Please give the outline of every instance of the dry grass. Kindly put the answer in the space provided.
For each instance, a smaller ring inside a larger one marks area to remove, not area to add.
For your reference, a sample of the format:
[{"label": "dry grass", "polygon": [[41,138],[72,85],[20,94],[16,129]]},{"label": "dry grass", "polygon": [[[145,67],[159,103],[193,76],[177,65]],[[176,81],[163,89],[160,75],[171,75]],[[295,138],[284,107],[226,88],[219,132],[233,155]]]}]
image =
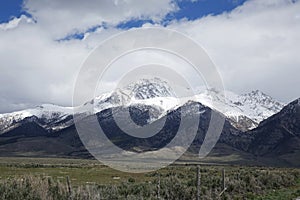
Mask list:
[{"label": "dry grass", "polygon": [[[192,165],[182,165],[170,166],[157,172],[142,174],[132,174],[119,172],[98,164],[87,161],[82,162],[78,161],[66,161],[67,163],[52,160],[48,162],[44,160],[33,163],[32,160],[29,162],[25,161],[18,164],[17,162],[5,163],[0,164],[0,199],[29,199],[40,199],[44,200],[53,199],[88,199],[92,200],[97,199],[157,199],[158,187],[158,177],[160,177],[160,195],[161,199],[178,199],[182,200],[186,199],[190,200],[196,198],[196,167]],[[279,199],[296,199],[300,194],[300,169],[269,168],[261,167],[214,166],[201,166],[201,195],[202,199],[270,199],[274,200]],[[224,167],[226,171],[226,184],[227,190],[220,198],[219,195],[222,190],[222,179],[221,172]],[[72,190],[70,195],[67,185],[66,177],[69,176]]]}]

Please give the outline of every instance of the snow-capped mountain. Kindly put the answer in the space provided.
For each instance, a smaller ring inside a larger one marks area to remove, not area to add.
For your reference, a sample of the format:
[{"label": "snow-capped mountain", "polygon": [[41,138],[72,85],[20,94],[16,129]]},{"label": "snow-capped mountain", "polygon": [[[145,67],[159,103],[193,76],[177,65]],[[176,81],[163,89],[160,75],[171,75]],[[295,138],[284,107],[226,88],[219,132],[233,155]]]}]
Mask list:
[{"label": "snow-capped mountain", "polygon": [[[156,109],[156,113],[152,120],[154,120],[160,117],[165,114],[170,110],[181,104],[179,99],[175,98],[170,87],[168,86],[167,82],[161,80],[157,78],[152,79],[142,79],[136,82],[132,83],[125,87],[121,89],[120,88],[113,92],[102,94],[96,97],[92,100],[86,103],[82,106],[76,108],[76,113],[84,113],[87,111],[94,113],[98,113],[104,110],[109,108],[113,108],[122,106],[125,107],[129,107],[133,106],[142,110],[143,110],[145,106],[149,108],[151,106]],[[159,110],[159,114],[157,113]]]},{"label": "snow-capped mountain", "polygon": [[152,79],[142,79],[136,82],[132,83],[125,87],[120,89],[120,88],[113,92],[107,93],[102,94],[96,97],[92,100],[86,103],[81,107],[77,108],[79,112],[83,112],[85,110],[89,110],[93,109],[94,113],[97,113],[105,109],[114,107],[123,106],[128,106],[134,104],[139,104],[159,106],[164,110],[168,110],[177,105],[179,100],[175,98],[170,87],[168,86],[167,82],[163,81],[158,78],[154,78]]},{"label": "snow-capped mountain", "polygon": [[[176,98],[168,84],[168,83],[158,78],[151,79],[142,79],[123,88],[120,88],[113,92],[99,95],[99,96],[81,106],[75,108],[71,107],[65,107],[48,104],[44,104],[35,108],[4,114],[0,114],[0,134],[12,129],[17,123],[26,118],[34,116],[39,119],[38,123],[43,127],[49,131],[54,131],[62,129],[73,124],[72,112],[88,115],[87,111],[92,111],[92,113],[98,113],[108,108],[121,107],[133,107],[142,111],[149,110],[150,120],[149,122],[154,121],[164,115],[168,112],[188,102],[191,98],[208,107],[224,114],[234,127],[240,130],[244,131],[255,128],[263,120],[280,111],[284,105],[271,97],[257,90],[246,94],[240,95],[227,91],[223,94],[214,89],[209,89],[203,90],[194,97],[185,97],[181,99]],[[153,107],[153,109],[148,108]]]},{"label": "snow-capped mountain", "polygon": [[[81,106],[75,107],[64,107],[51,104],[45,104],[29,109],[10,113],[0,114],[0,134],[10,130],[18,126],[18,122],[31,117],[38,117],[38,124],[49,131],[57,131],[67,127],[73,124],[73,113],[82,114],[83,116],[102,111],[109,108],[119,107],[121,106],[139,108],[141,111],[151,107],[154,109],[149,109],[150,113],[150,121],[148,122],[154,121],[163,115],[169,110],[178,104],[178,99],[169,96],[172,95],[171,90],[166,82],[162,81],[157,78],[149,80],[143,79],[135,83],[133,83],[122,89],[118,89],[114,92],[102,94]],[[87,111],[92,111],[92,113],[87,113]]]},{"label": "snow-capped mountain", "polygon": [[[204,105],[224,114],[226,116],[233,126],[240,130],[244,131],[252,129],[258,126],[261,121],[279,112],[284,106],[284,104],[277,101],[271,97],[258,90],[245,94],[239,95],[229,91],[225,91],[224,94],[214,89],[206,89],[200,91],[193,99]],[[108,108],[120,106],[141,105],[153,106],[160,108],[162,112],[160,116],[164,114],[168,111],[182,105],[190,100],[192,97],[185,97],[180,99],[176,98],[171,89],[166,82],[161,80],[158,78],[148,80],[144,79],[131,84],[125,88],[109,94],[105,94],[98,97],[93,101],[94,111],[96,113]]]},{"label": "snow-capped mountain", "polygon": [[70,117],[73,113],[73,108],[71,107],[64,107],[51,104],[44,104],[34,108],[10,113],[0,114],[0,134],[5,132],[13,128],[19,124],[17,123],[27,118],[33,117],[34,116],[38,118],[41,126],[50,131],[51,130],[53,131],[62,129],[69,126],[69,125],[73,123],[71,118]]},{"label": "snow-capped mountain", "polygon": [[277,101],[271,97],[258,90],[245,94],[239,95],[229,91],[225,91],[224,95],[217,91],[213,89],[209,89],[211,90],[206,90],[200,94],[196,96],[197,100],[203,104],[224,114],[235,127],[243,131],[255,128],[260,122],[277,113],[284,107],[284,104]]}]

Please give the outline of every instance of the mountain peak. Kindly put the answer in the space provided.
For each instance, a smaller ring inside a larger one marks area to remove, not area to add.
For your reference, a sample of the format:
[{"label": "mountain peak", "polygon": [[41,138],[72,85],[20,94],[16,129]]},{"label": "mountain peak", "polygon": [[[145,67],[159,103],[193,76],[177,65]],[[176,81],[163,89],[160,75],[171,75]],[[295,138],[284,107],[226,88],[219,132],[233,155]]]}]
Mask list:
[{"label": "mountain peak", "polygon": [[294,101],[290,103],[286,106],[285,106],[283,110],[289,110],[291,112],[298,112],[295,110],[299,110],[300,108],[300,98],[298,99],[297,99]]},{"label": "mountain peak", "polygon": [[170,97],[174,96],[172,90],[166,81],[160,79],[160,78],[154,77],[156,78],[146,79],[141,79],[135,82],[128,85],[125,89],[126,90],[130,90],[133,94],[135,99],[143,100],[144,99],[149,99],[159,97]]},{"label": "mountain peak", "polygon": [[243,103],[257,103],[263,106],[268,107],[274,104],[276,107],[281,108],[284,106],[282,103],[276,100],[270,96],[259,90],[255,90],[248,93],[241,95],[242,99],[243,99]]},{"label": "mountain peak", "polygon": [[262,98],[272,98],[270,96],[261,91],[257,89],[258,90],[254,90],[248,93],[242,95],[245,96],[257,97]]}]

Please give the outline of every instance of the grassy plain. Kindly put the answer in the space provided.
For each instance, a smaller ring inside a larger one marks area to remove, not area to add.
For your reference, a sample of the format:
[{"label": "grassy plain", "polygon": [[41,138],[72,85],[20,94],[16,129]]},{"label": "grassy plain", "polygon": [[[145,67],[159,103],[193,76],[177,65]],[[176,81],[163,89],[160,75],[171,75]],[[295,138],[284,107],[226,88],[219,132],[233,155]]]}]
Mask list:
[{"label": "grassy plain", "polygon": [[[94,160],[69,159],[57,158],[8,158],[2,157],[0,160],[0,199],[19,199],[20,195],[24,199],[131,199],[170,199],[196,199],[197,187],[196,175],[197,169],[195,164],[182,163],[173,165],[155,172],[139,174],[120,172],[105,166]],[[257,167],[247,167],[223,165],[223,166],[201,164],[201,199],[268,199],[273,200],[280,199],[284,200],[295,199],[300,196],[300,169]],[[219,195],[223,189],[222,180],[222,170],[225,169],[226,174],[225,178],[226,190],[224,194],[220,196]],[[70,194],[67,184],[67,176],[70,179],[72,190]]]}]

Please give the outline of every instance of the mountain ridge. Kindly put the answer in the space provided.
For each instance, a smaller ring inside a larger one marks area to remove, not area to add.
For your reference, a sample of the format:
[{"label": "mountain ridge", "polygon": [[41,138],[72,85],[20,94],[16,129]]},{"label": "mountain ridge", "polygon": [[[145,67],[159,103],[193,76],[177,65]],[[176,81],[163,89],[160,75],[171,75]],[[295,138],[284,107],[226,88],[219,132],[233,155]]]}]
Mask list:
[{"label": "mountain ridge", "polygon": [[91,114],[100,112],[106,109],[126,105],[139,105],[152,106],[156,108],[160,108],[160,114],[154,120],[165,115],[168,111],[180,106],[192,99],[219,112],[223,113],[234,127],[242,131],[247,131],[256,128],[261,121],[280,111],[284,105],[265,94],[257,90],[246,94],[238,95],[229,91],[225,91],[225,96],[220,92],[214,89],[207,89],[196,95],[192,98],[188,97],[179,98],[175,97],[171,89],[166,82],[157,78],[149,80],[143,79],[137,82],[130,84],[122,89],[117,89],[116,91],[102,94],[81,106],[75,108],[58,106],[53,104],[44,104],[35,108],[4,114],[0,114],[0,134],[10,129],[13,124],[27,117],[35,116],[41,119],[41,125],[50,131],[57,131],[73,124],[72,118],[73,112],[78,113],[83,113],[88,110],[93,112],[86,114]]},{"label": "mountain ridge", "polygon": [[[222,132],[218,141],[212,152],[208,155],[208,159],[219,157],[218,162],[224,157],[223,163],[233,164],[233,163],[277,166],[300,167],[300,163],[298,158],[300,154],[300,129],[299,125],[300,117],[300,98],[286,106],[278,113],[261,122],[257,128],[246,132],[243,132],[237,129],[226,119]],[[39,119],[36,117],[27,117],[21,122],[17,128],[0,135],[0,156],[54,156],[84,158],[92,158],[82,143],[74,124],[58,131],[51,133],[39,125]],[[200,114],[200,120],[197,134],[187,153],[196,155],[202,143],[209,125],[211,114],[214,113],[221,116],[224,115],[198,102],[191,101],[185,104],[187,113],[181,113],[182,105],[174,109],[166,115],[150,123],[156,123],[166,117],[169,119],[160,135],[165,137],[152,137],[148,139],[139,139],[128,137],[115,123],[112,114],[112,108],[108,108],[100,112],[96,115],[102,128],[104,128],[110,138],[116,145],[125,150],[136,152],[151,151],[165,145],[173,136],[176,132],[178,123],[180,123],[180,115],[182,114],[188,117],[193,117],[197,110],[194,109],[194,105],[198,105]],[[131,107],[131,116],[135,123],[141,125],[149,122],[150,115],[141,110],[141,107]],[[116,114],[122,116],[122,111],[127,108],[122,106],[113,108],[119,110]],[[225,158],[232,155],[238,156],[239,160],[230,161]],[[82,119],[89,121],[89,115]],[[187,126],[185,131],[189,133],[189,126]],[[119,118],[126,122],[128,118]],[[50,148],[49,145],[56,148]]]}]

